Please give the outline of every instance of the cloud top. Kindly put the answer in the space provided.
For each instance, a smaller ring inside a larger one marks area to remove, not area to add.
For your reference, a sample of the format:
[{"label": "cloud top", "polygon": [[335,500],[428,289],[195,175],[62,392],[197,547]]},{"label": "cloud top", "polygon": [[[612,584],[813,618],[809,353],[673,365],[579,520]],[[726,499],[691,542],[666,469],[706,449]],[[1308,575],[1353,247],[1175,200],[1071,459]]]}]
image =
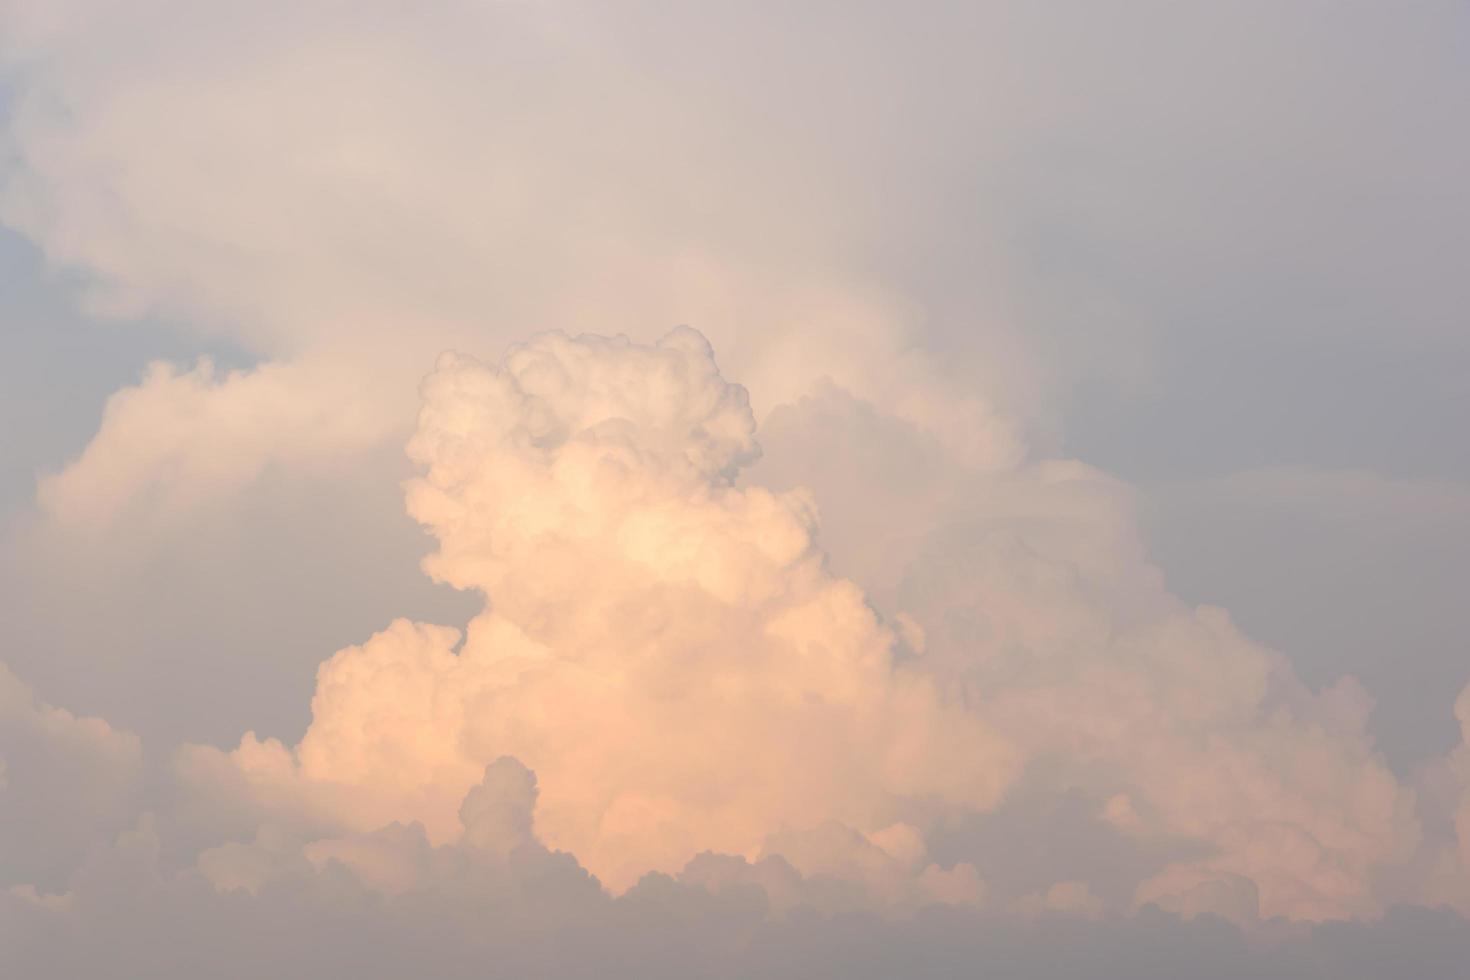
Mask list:
[{"label": "cloud top", "polygon": [[409,452],[423,474],[408,487],[409,510],[440,542],[425,567],[437,579],[485,594],[487,606],[465,632],[404,621],[328,660],[319,671],[311,727],[295,749],[247,738],[232,759],[259,791],[363,831],[390,820],[420,820],[436,842],[459,835],[459,802],[490,761],[510,754],[536,771],[541,791],[538,825],[550,846],[570,850],[613,888],[624,889],[648,871],[675,872],[701,850],[754,855],[778,830],[836,823],[862,836],[893,826],[911,801],[935,799],[970,810],[990,807],[1015,773],[1015,755],[986,724],[911,662],[914,654],[853,583],[830,574],[814,541],[818,518],[808,494],[736,485],[737,470],[755,458],[754,422],[744,390],[722,379],[707,341],[681,328],[649,346],[618,338],[548,334],[513,348],[495,365],[446,354],[423,385],[424,407]]}]

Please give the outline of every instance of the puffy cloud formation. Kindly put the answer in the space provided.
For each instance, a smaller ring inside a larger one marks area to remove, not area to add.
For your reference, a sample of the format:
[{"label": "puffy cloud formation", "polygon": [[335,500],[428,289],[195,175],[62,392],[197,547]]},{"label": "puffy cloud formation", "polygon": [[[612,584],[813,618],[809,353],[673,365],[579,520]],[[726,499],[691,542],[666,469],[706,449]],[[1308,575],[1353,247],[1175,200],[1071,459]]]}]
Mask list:
[{"label": "puffy cloud formation", "polygon": [[[1194,841],[1200,853],[1139,882],[1134,900],[1227,914],[1319,918],[1371,914],[1378,908],[1377,875],[1415,849],[1419,833],[1412,800],[1375,752],[1367,728],[1368,697],[1350,677],[1318,694],[1304,687],[1283,657],[1243,638],[1222,609],[1188,607],[1168,593],[1138,539],[1126,487],[1091,468],[1069,461],[1041,461],[1002,471],[979,471],[957,462],[923,433],[839,392],[829,392],[774,413],[764,435],[776,484],[810,485],[818,500],[845,500],[828,515],[826,540],[834,541],[835,561],[920,625],[926,638],[925,670],[966,694],[966,703],[1020,750],[1038,776],[1082,795],[1099,821],[1128,839]],[[843,488],[863,486],[866,503],[858,505]]]},{"label": "puffy cloud formation", "polygon": [[700,850],[752,855],[781,827],[810,828],[830,821],[871,834],[896,824],[905,801],[934,798],[971,811],[992,806],[1016,770],[1014,754],[978,716],[915,664],[899,629],[882,622],[857,585],[829,573],[814,542],[817,515],[808,494],[734,485],[738,469],[757,458],[753,418],[744,389],[721,378],[708,343],[693,330],[679,329],[652,346],[592,336],[545,335],[511,350],[497,366],[446,354],[424,384],[420,426],[408,449],[424,474],[409,486],[409,509],[440,542],[424,566],[435,578],[486,594],[488,607],[465,632],[403,621],[321,666],[310,729],[295,750],[248,737],[234,756],[239,769],[266,794],[300,793],[301,806],[363,831],[393,819],[422,821],[435,841],[458,833],[456,808],[487,761],[510,754],[535,769],[542,785],[541,832],[619,890],[651,870],[674,872]]},{"label": "puffy cloud formation", "polygon": [[[0,669],[0,949],[20,976],[784,975],[1451,976],[1470,955],[1470,739],[1401,785],[1373,748],[1367,695],[1351,677],[1316,689],[1217,610],[1177,600],[1144,553],[1128,485],[1080,463],[1028,456],[1020,432],[1047,437],[1068,368],[1103,377],[1133,370],[1161,322],[1307,338],[1323,305],[1462,346],[1461,316],[1462,154],[1440,21],[1357,11],[1324,30],[1315,13],[1119,6],[1099,28],[1064,6],[962,4],[915,19],[899,6],[795,7],[533,4],[233,4],[195,0],[0,0],[0,220],[40,250],[93,314],[151,317],[238,368],[159,364],[111,397],[93,440],[39,484],[36,524],[0,567],[0,618],[20,673],[141,732],[151,747],[247,735],[233,751],[185,745],[170,772],[146,773],[136,737],[49,706]],[[422,549],[394,491],[422,371],[443,348],[489,353],[545,329],[644,332],[693,322],[656,343],[544,333],[493,363],[447,355],[424,384],[408,509],[438,543],[424,568],[484,611],[441,610],[405,583]],[[1401,509],[1432,525],[1448,506],[1421,496]],[[1343,486],[1291,480],[1311,509]],[[323,653],[366,636],[321,664],[307,719],[306,675]],[[1388,166],[1412,131],[1423,165]],[[1337,113],[1345,76],[1367,97]],[[1410,222],[1419,251],[1407,262],[1397,232]]]},{"label": "puffy cloud formation", "polygon": [[[599,31],[623,32],[597,11],[518,5],[460,5],[416,16],[377,0],[346,21],[332,4],[275,4],[249,11],[170,0],[148,6],[171,31],[140,30],[138,10],[97,0],[17,1],[0,6],[0,63],[25,71],[7,109],[0,219],[31,237],[59,267],[83,269],[86,303],[114,316],[158,312],[264,362],[229,377],[162,367],[116,397],[92,446],[49,482],[44,499],[58,516],[119,524],[161,495],[174,507],[221,506],[271,464],[315,466],[397,440],[411,412],[399,400],[439,348],[495,349],[538,329],[642,330],[646,323],[695,322],[719,343],[766,405],[789,401],[826,376],[932,429],[976,460],[1014,460],[1020,445],[1011,425],[920,343],[920,312],[857,275],[852,223],[863,219],[853,199],[819,206],[809,162],[794,144],[776,160],[758,159],[730,119],[673,100],[654,59],[599,39]],[[724,196],[710,175],[733,172],[763,176],[776,197],[758,202]],[[604,107],[593,119],[563,81],[568,60]],[[652,162],[643,151],[678,130],[683,153]],[[117,55],[117,39],[132,36],[151,53],[142,63]],[[719,15],[736,35],[757,29],[743,12]],[[799,142],[834,163],[841,157],[808,136]],[[690,219],[710,230],[699,236],[674,231]],[[666,49],[656,38],[627,37],[628,44]]]},{"label": "puffy cloud formation", "polygon": [[1470,916],[1470,684],[1460,693],[1455,705],[1455,713],[1461,728],[1461,743],[1443,759],[1426,766],[1420,774],[1420,793],[1430,820],[1437,820],[1441,832],[1431,843],[1422,859],[1422,874],[1427,880],[1425,891],[1429,901],[1451,905]]},{"label": "puffy cloud formation", "polygon": [[[1135,933],[1247,969],[1278,962],[1320,970],[1325,932],[1272,940],[1273,919],[1376,918],[1398,898],[1461,903],[1470,877],[1459,848],[1422,848],[1413,798],[1381,764],[1366,733],[1367,697],[1351,679],[1314,694],[1279,656],[1242,638],[1221,610],[1186,607],[1167,593],[1136,537],[1124,487],[1080,463],[976,464],[929,430],[833,387],[772,415],[764,464],[746,391],[723,378],[702,335],[682,327],[651,346],[602,336],[540,335],[491,364],[447,353],[424,382],[407,507],[439,544],[423,565],[433,578],[486,599],[466,630],[402,620],[320,665],[310,724],[297,746],[247,735],[233,752],[186,745],[174,760],[180,798],[81,861],[76,846],[51,870],[13,867],[0,925],[40,975],[84,969],[124,901],[135,936],[151,936],[182,915],[197,925],[199,942],[132,946],[137,971],[177,972],[236,947],[241,921],[272,929],[290,909],[289,943],[239,956],[241,976],[323,962],[389,971],[412,953],[396,944],[427,921],[446,923],[442,971],[451,976],[487,947],[470,933],[464,909],[496,909],[514,941],[502,955],[505,972],[576,975],[589,967],[549,938],[569,931],[631,971],[679,968],[722,949],[737,974],[779,941],[832,965],[851,930],[885,935],[913,956],[924,947],[951,971],[987,962],[974,935],[1054,936],[1124,971],[1134,965],[1111,944]],[[87,731],[124,773],[137,770],[137,741],[43,705],[11,679],[10,717],[58,742]],[[1459,953],[1442,920],[1392,913],[1378,929],[1427,929],[1426,963]],[[1467,776],[1462,748],[1439,771],[1463,840]],[[137,807],[88,807],[76,840],[93,842]],[[327,951],[311,954],[310,927],[336,930]],[[1212,930],[1220,917],[1251,928],[1258,939]],[[843,503],[820,523],[817,504],[831,494]]]},{"label": "puffy cloud formation", "polygon": [[367,397],[363,374],[347,367],[305,360],[263,365],[250,371],[219,372],[212,361],[203,358],[191,371],[181,371],[165,362],[152,364],[140,384],[120,390],[107,401],[99,430],[80,457],[60,472],[41,479],[36,495],[42,511],[61,528],[96,532],[114,526],[153,529],[172,515],[197,508],[221,490],[254,486],[268,466],[279,466],[306,473],[325,470],[373,446],[397,428],[393,399]]},{"label": "puffy cloud formation", "polygon": [[[409,510],[440,542],[424,566],[434,578],[484,594],[489,604],[465,632],[404,621],[328,660],[319,672],[311,725],[296,748],[248,735],[226,765],[212,749],[191,749],[183,763],[196,780],[229,782],[268,809],[362,832],[392,820],[420,820],[436,843],[456,838],[458,802],[488,761],[510,754],[535,769],[542,783],[541,833],[619,891],[650,871],[677,872],[695,853],[780,854],[800,870],[849,878],[906,902],[920,889],[979,902],[986,852],[952,829],[993,809],[1021,772],[1082,797],[1100,831],[1143,843],[1180,842],[1185,853],[1134,877],[1129,905],[1156,904],[1181,914],[1324,919],[1378,914],[1384,903],[1375,880],[1417,848],[1414,802],[1376,755],[1366,732],[1367,696],[1349,679],[1320,694],[1305,689],[1282,658],[1242,638],[1220,609],[1189,609],[1167,594],[1134,537],[1123,496],[1111,480],[1080,464],[1047,460],[1002,472],[968,465],[916,427],[890,417],[888,432],[847,429],[887,474],[931,448],[964,512],[958,519],[924,482],[890,491],[894,529],[914,539],[877,547],[900,566],[885,599],[899,604],[889,626],[854,582],[835,576],[820,549],[813,495],[797,488],[778,493],[735,478],[758,454],[745,391],[723,380],[701,335],[680,328],[654,346],[591,336],[546,335],[511,349],[497,366],[446,354],[423,385],[424,406],[409,451],[422,473],[408,488]],[[821,489],[864,481],[822,443],[822,413],[862,411],[834,394],[810,426],[776,427],[775,437]],[[1095,909],[1088,882],[1064,877],[1032,884],[1050,904]]]}]

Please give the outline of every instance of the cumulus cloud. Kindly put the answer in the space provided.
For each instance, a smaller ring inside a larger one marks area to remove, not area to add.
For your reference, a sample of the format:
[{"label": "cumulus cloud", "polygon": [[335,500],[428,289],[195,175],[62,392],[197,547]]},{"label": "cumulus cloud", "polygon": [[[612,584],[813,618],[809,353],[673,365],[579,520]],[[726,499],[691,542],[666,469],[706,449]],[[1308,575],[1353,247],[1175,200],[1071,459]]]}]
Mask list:
[{"label": "cumulus cloud", "polygon": [[[1083,464],[1045,460],[998,468],[973,462],[918,425],[835,389],[790,407],[772,429],[773,467],[764,473],[747,392],[724,378],[704,337],[683,327],[650,346],[619,338],[541,334],[491,363],[447,353],[424,381],[407,507],[438,543],[423,565],[432,578],[481,595],[486,608],[463,629],[403,620],[320,665],[309,727],[296,745],[248,734],[232,752],[190,744],[174,756],[179,801],[91,852],[63,887],[14,877],[1,921],[35,958],[127,900],[140,936],[189,906],[205,938],[143,963],[164,972],[232,948],[230,914],[265,923],[290,906],[303,921],[394,935],[463,902],[499,909],[520,937],[505,962],[546,973],[583,968],[536,940],[570,928],[595,946],[613,922],[637,939],[616,954],[632,965],[727,945],[734,962],[746,963],[775,932],[832,962],[834,936],[856,917],[902,942],[940,927],[943,955],[984,959],[961,939],[997,920],[1065,931],[1103,922],[1113,931],[1066,933],[1087,949],[1163,915],[1188,948],[1222,918],[1266,936],[1273,920],[1374,919],[1396,899],[1458,895],[1468,877],[1457,846],[1450,865],[1422,849],[1413,796],[1382,765],[1365,730],[1369,700],[1351,678],[1318,693],[1305,688],[1282,658],[1242,637],[1221,609],[1187,607],[1168,594],[1135,537],[1125,488]],[[1029,879],[1006,871],[1005,860],[1064,798],[1084,836],[1139,855],[1127,869],[1063,858]],[[853,540],[856,509],[819,521],[821,495],[868,472],[903,474],[906,459],[940,484],[897,477],[871,491],[896,518],[869,546],[825,555],[822,540]],[[136,763],[136,741],[40,704],[12,682],[25,730],[86,731]],[[442,951],[451,974],[479,942],[456,933]],[[1250,963],[1257,942],[1227,930],[1225,944]],[[1463,749],[1442,765],[1463,794]],[[874,595],[839,573],[847,566],[875,579]],[[682,946],[669,931],[697,926],[699,947]],[[281,948],[285,963],[314,962],[302,949]],[[380,936],[382,964],[406,955]],[[7,794],[15,780],[14,750],[7,744]],[[870,566],[888,547],[897,569]],[[1398,870],[1401,891],[1381,885]]]},{"label": "cumulus cloud", "polygon": [[372,387],[362,372],[309,360],[263,365],[252,370],[220,372],[208,358],[186,372],[166,363],[153,363],[140,383],[109,397],[98,432],[78,459],[38,483],[37,502],[47,518],[69,531],[104,531],[114,526],[147,531],[198,508],[223,491],[251,488],[273,465],[299,472],[328,469],[373,447],[397,429],[394,398],[368,397]]},{"label": "cumulus cloud", "polygon": [[1460,692],[1454,711],[1461,729],[1461,742],[1444,757],[1431,761],[1417,773],[1417,786],[1430,833],[1415,868],[1415,879],[1424,901],[1451,906],[1470,916],[1470,684]]},{"label": "cumulus cloud", "polygon": [[[395,819],[421,821],[435,843],[455,839],[459,800],[489,760],[511,754],[536,770],[542,782],[541,833],[619,891],[650,871],[675,872],[698,852],[781,856],[802,872],[851,879],[904,904],[925,890],[980,903],[987,846],[951,829],[991,812],[1024,772],[1082,800],[1099,832],[1148,847],[1182,842],[1174,857],[1134,870],[1123,906],[1154,904],[1186,916],[1325,919],[1377,915],[1386,903],[1377,878],[1415,853],[1420,834],[1411,792],[1400,785],[1371,746],[1366,693],[1351,678],[1319,693],[1305,688],[1281,657],[1243,638],[1221,609],[1187,607],[1168,594],[1135,538],[1124,493],[1112,480],[1080,464],[1047,460],[998,472],[935,448],[932,436],[891,416],[873,433],[874,413],[847,397],[801,405],[827,421],[776,429],[789,478],[799,469],[821,490],[863,483],[850,458],[826,447],[865,444],[881,472],[903,474],[903,460],[937,451],[951,499],[937,500],[928,484],[883,491],[909,548],[879,546],[902,570],[885,589],[892,622],[821,553],[814,495],[800,488],[774,492],[737,476],[759,454],[745,391],[723,379],[702,336],[681,328],[653,346],[594,336],[545,335],[511,349],[497,365],[446,354],[424,384],[419,429],[408,448],[422,473],[408,488],[409,510],[440,542],[424,566],[434,578],[485,595],[488,608],[465,631],[404,621],[328,660],[319,672],[311,725],[296,747],[248,735],[227,761],[211,748],[188,749],[182,767],[302,824],[369,829]],[[1075,880],[1062,872],[1033,901],[1097,911],[1095,888],[1116,895],[1125,882]],[[819,442],[834,413],[845,413],[846,439]]]},{"label": "cumulus cloud", "polygon": [[1470,684],[1460,694],[1455,706],[1456,716],[1461,726],[1463,741],[1455,756],[1455,765],[1467,787],[1465,796],[1457,817],[1457,829],[1460,837],[1462,858],[1468,871],[1470,868]]},{"label": "cumulus cloud", "polygon": [[[1097,819],[1119,834],[1152,841],[1190,840],[1207,853],[1136,882],[1138,902],[1164,902],[1179,894],[1221,895],[1216,913],[1317,918],[1370,914],[1376,909],[1375,875],[1413,851],[1419,836],[1411,798],[1375,751],[1366,724],[1370,701],[1350,677],[1319,693],[1306,689],[1284,658],[1243,637],[1222,609],[1189,607],[1169,594],[1138,537],[1126,486],[1078,462],[1042,460],[1001,471],[978,471],[955,461],[922,432],[838,391],[776,412],[764,434],[776,485],[810,485],[818,500],[839,499],[824,528],[839,567],[875,584],[883,602],[908,614],[925,635],[924,670],[966,692],[966,702],[1061,787],[1083,794]],[[862,487],[870,504],[857,505],[849,487]]]},{"label": "cumulus cloud", "polygon": [[[767,407],[792,399],[825,376],[920,423],[977,460],[1013,460],[1020,445],[1012,424],[920,342],[924,312],[860,276],[850,224],[860,212],[856,194],[819,209],[808,158],[793,144],[776,159],[760,159],[730,121],[679,100],[630,36],[628,49],[599,38],[623,30],[593,11],[510,5],[458,7],[419,17],[376,2],[353,27],[325,7],[281,5],[267,13],[165,1],[149,11],[174,25],[166,37],[140,27],[138,13],[116,4],[15,2],[1,10],[0,59],[25,71],[9,107],[0,217],[35,241],[58,267],[84,269],[83,290],[93,308],[117,314],[153,313],[239,347],[263,366],[216,378],[207,369],[155,368],[141,385],[118,393],[92,446],[42,491],[58,518],[122,519],[160,494],[173,506],[196,506],[249,490],[268,464],[324,466],[400,439],[412,410],[396,400],[422,371],[422,358],[445,348],[494,349],[542,328],[637,332],[650,323],[698,322]],[[758,202],[725,197],[710,175],[733,172],[762,178],[773,194]],[[134,35],[152,51],[145,64],[118,57],[111,41]],[[679,131],[682,154],[655,160],[643,151]],[[591,88],[609,111],[585,114],[581,86]],[[564,62],[576,61],[579,87],[564,89]],[[807,137],[800,142],[837,164],[833,150]],[[753,25],[732,13],[730,30],[748,32]]]},{"label": "cumulus cloud", "polygon": [[[895,23],[855,6],[839,25],[808,11],[790,32],[738,10],[709,12],[675,37],[637,8],[461,4],[418,13],[390,3],[253,8],[172,0],[137,4],[18,0],[0,5],[5,86],[0,218],[71,272],[92,313],[159,316],[237,352],[240,369],[160,364],[110,399],[91,444],[38,486],[40,532],[16,551],[7,612],[59,621],[27,665],[118,689],[87,656],[144,692],[127,724],[173,711],[203,739],[257,725],[229,751],[194,743],[176,750],[168,791],[140,800],[137,738],[45,704],[0,668],[0,942],[26,975],[758,975],[962,973],[1242,976],[1448,975],[1466,957],[1464,919],[1394,902],[1470,907],[1470,689],[1456,705],[1465,743],[1402,784],[1373,747],[1368,693],[1352,677],[1313,687],[1216,608],[1180,602],[1145,553],[1129,485],[1085,464],[1028,453],[1022,429],[1043,428],[1038,361],[1133,359],[1128,307],[1100,309],[1090,284],[1049,280],[1040,291],[1087,322],[1057,353],[1014,337],[1001,240],[1037,234],[1002,208],[957,215],[957,202],[1038,195],[1091,215],[1099,239],[1033,241],[1039,254],[1120,243],[1151,285],[1192,279],[1133,239],[1226,253],[1193,197],[1200,183],[1259,210],[1255,147],[1291,128],[1291,113],[1223,123],[1195,146],[1209,162],[1178,181],[1154,134],[1229,116],[1244,83],[1276,99],[1280,74],[1321,70],[1298,50],[1164,106],[1154,90],[1176,61],[1219,56],[1222,35],[1295,36],[1231,16],[1176,23],[1131,79],[1085,89],[1120,106],[1095,171],[1072,173],[1071,151],[1012,138],[1044,129],[1095,142],[1101,129],[1062,91],[1019,70],[1039,48],[1087,80],[1098,66],[1044,15],[946,12],[922,67],[881,56]],[[409,607],[406,585],[369,592],[418,542],[379,552],[403,440],[414,467],[407,509],[436,542],[423,570],[484,606],[469,622]],[[389,623],[321,663],[312,700],[280,674],[223,673],[225,645],[255,665],[317,656]],[[493,352],[533,334],[495,361],[448,353],[424,382],[415,431],[412,386],[438,349]],[[1264,188],[1304,228],[1315,214],[1286,183]],[[685,323],[655,343],[587,334]],[[145,552],[195,592],[137,574]],[[365,514],[333,535],[305,536],[357,505]],[[270,550],[250,580],[240,554],[265,536]],[[947,105],[942,144],[914,124]],[[321,587],[357,614],[333,621]],[[86,655],[48,665],[45,643]],[[1290,245],[1320,275],[1335,262]],[[1324,485],[1290,480],[1315,507]],[[1116,178],[1142,172],[1146,200]]]},{"label": "cumulus cloud", "polygon": [[[541,829],[550,845],[572,851],[614,888],[624,889],[650,870],[674,872],[701,850],[754,855],[782,827],[810,828],[831,821],[868,834],[893,825],[903,801],[933,797],[973,810],[992,806],[1015,771],[1014,753],[978,717],[911,663],[899,631],[882,621],[854,583],[829,574],[813,539],[818,519],[808,494],[734,485],[735,475],[758,454],[746,392],[721,378],[708,343],[696,332],[680,328],[652,346],[593,336],[545,335],[513,349],[496,365],[447,354],[423,385],[424,407],[409,452],[423,472],[408,488],[409,509],[440,542],[424,566],[435,578],[486,594],[488,606],[463,635],[450,628],[400,621],[361,646],[342,651],[321,666],[310,728],[295,749],[249,737],[233,755],[236,767],[262,793],[363,831],[389,820],[420,820],[436,842],[458,834],[458,802],[489,760],[511,754],[536,770],[542,789]],[[195,750],[190,765],[207,767],[207,751]]]}]

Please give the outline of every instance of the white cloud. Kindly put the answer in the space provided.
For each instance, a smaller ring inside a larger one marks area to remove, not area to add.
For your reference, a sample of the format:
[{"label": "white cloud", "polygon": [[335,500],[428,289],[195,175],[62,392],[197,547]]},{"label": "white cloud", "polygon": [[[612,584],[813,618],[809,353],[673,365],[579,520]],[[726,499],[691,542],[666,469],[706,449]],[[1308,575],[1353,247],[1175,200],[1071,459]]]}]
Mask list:
[{"label": "white cloud", "polygon": [[[170,32],[150,31],[137,11],[118,5],[12,3],[0,57],[26,68],[6,131],[13,161],[0,188],[0,214],[63,267],[83,269],[92,305],[119,312],[160,311],[184,328],[223,337],[267,364],[217,380],[206,370],[158,369],[139,387],[118,394],[94,446],[44,490],[61,507],[85,496],[88,515],[128,513],[138,495],[190,496],[204,486],[217,498],[246,489],[271,460],[319,465],[407,435],[399,394],[408,391],[427,360],[444,348],[491,349],[545,328],[623,332],[649,339],[678,323],[696,323],[738,368],[764,413],[827,376],[925,426],[978,461],[1012,461],[1019,451],[1014,426],[919,343],[923,312],[863,277],[852,227],[861,198],[851,193],[819,210],[808,158],[789,151],[771,159],[718,114],[693,110],[643,59],[600,36],[614,27],[597,14],[510,4],[411,15],[379,3],[346,22],[327,7],[281,7],[270,13],[165,1],[148,12],[169,19]],[[732,171],[763,180],[770,193],[758,201],[730,199],[715,175]],[[122,36],[149,52],[143,61],[120,56]],[[680,154],[648,155],[677,130]],[[595,90],[601,111],[587,115],[582,91]],[[804,138],[800,142],[837,164],[834,150]],[[101,483],[96,476],[120,472],[137,477]],[[1016,374],[1021,354],[1012,349],[1007,374]]]},{"label": "white cloud", "polygon": [[1127,486],[1077,462],[1044,460],[995,473],[956,464],[922,432],[838,392],[778,412],[766,434],[775,485],[811,485],[817,501],[838,500],[822,532],[837,553],[837,569],[876,583],[883,604],[910,614],[924,632],[924,670],[965,692],[965,702],[1035,764],[1055,768],[1060,784],[1081,791],[1116,831],[1144,840],[1192,840],[1209,852],[1139,885],[1138,901],[1156,900],[1170,883],[1212,878],[1247,881],[1259,893],[1261,915],[1314,918],[1372,914],[1382,905],[1374,883],[1382,869],[1408,858],[1420,836],[1411,798],[1376,753],[1366,727],[1369,699],[1352,678],[1316,694],[1302,685],[1285,659],[1242,636],[1222,609],[1188,607],[1169,594],[1139,540]]},{"label": "white cloud", "polygon": [[[865,832],[887,828],[902,800],[935,797],[972,809],[992,805],[1015,770],[1010,750],[924,674],[897,660],[899,641],[851,582],[828,575],[813,541],[815,514],[808,496],[733,485],[736,470],[756,457],[754,422],[744,390],[721,379],[704,338],[679,329],[652,347],[590,336],[545,335],[511,350],[497,366],[447,354],[423,386],[425,405],[409,451],[424,472],[409,488],[409,509],[440,542],[424,566],[435,578],[486,594],[489,607],[471,623],[461,648],[458,630],[400,621],[362,646],[341,651],[320,669],[311,726],[295,750],[248,737],[233,757],[246,782],[361,831],[393,819],[422,821],[435,842],[458,834],[458,802],[489,760],[511,754],[535,768],[542,785],[542,832],[550,845],[572,851],[603,879],[621,890],[650,870],[675,871],[701,850],[752,854],[776,828],[836,821]],[[215,768],[206,750],[194,750],[190,766]]]},{"label": "white cloud", "polygon": [[[699,851],[782,854],[804,872],[840,873],[907,902],[908,887],[873,884],[955,814],[983,814],[1001,800],[1021,764],[1048,768],[1119,836],[1144,842],[1189,841],[1195,852],[1130,883],[1136,904],[1161,903],[1182,913],[1317,919],[1378,915],[1386,903],[1375,881],[1414,853],[1420,837],[1412,796],[1383,765],[1366,731],[1368,697],[1351,678],[1319,693],[1306,689],[1281,657],[1241,637],[1222,610],[1179,604],[1145,560],[1118,485],[1081,464],[1048,460],[998,473],[943,454],[951,497],[936,501],[927,487],[880,489],[893,525],[916,537],[886,598],[906,613],[902,630],[883,625],[858,587],[825,569],[812,496],[731,481],[757,453],[744,391],[723,380],[702,337],[681,329],[651,348],[620,339],[547,335],[512,349],[497,366],[447,354],[423,387],[425,403],[410,451],[424,474],[409,486],[409,510],[440,541],[428,573],[489,600],[466,633],[403,621],[321,666],[310,729],[296,748],[248,736],[227,762],[209,749],[190,749],[187,769],[235,783],[268,812],[365,831],[391,820],[421,820],[435,843],[459,834],[458,802],[486,763],[503,754],[526,760],[543,781],[542,834],[620,890],[651,870],[674,872]],[[869,444],[883,472],[903,473],[900,459],[933,437],[890,417],[887,442],[867,441],[872,412],[831,415],[852,402],[802,403],[838,426],[839,438],[783,448],[822,489],[846,482],[849,503],[867,492],[849,459],[827,447]]]},{"label": "white cloud", "polygon": [[98,432],[81,456],[60,472],[40,480],[37,500],[47,519],[71,532],[149,531],[179,523],[180,515],[205,510],[218,494],[253,488],[272,465],[303,473],[335,469],[396,434],[402,401],[374,392],[370,374],[331,363],[296,361],[221,374],[208,359],[184,373],[165,363],[153,364],[138,386],[121,389],[108,400]]}]

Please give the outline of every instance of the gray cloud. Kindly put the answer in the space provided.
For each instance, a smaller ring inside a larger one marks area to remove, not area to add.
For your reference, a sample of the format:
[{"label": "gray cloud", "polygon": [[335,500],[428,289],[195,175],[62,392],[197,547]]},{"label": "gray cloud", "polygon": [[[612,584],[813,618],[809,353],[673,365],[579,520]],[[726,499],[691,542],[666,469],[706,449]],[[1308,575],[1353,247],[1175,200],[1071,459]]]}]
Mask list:
[{"label": "gray cloud", "polygon": [[[481,847],[474,828],[485,807],[466,806],[470,834],[462,845],[432,849],[418,827],[393,826],[355,842],[406,857],[421,879],[387,894],[369,888],[339,860],[282,862],[252,889],[214,887],[200,871],[166,872],[160,867],[158,829],[148,817],[93,854],[77,873],[64,900],[46,901],[28,893],[0,893],[0,933],[12,968],[29,977],[318,977],[329,974],[392,978],[415,972],[444,977],[906,976],[1089,977],[1254,977],[1376,980],[1389,974],[1429,978],[1454,976],[1470,950],[1470,932],[1452,912],[1393,908],[1378,923],[1272,928],[1249,936],[1211,917],[1185,922],[1151,908],[1129,919],[1093,919],[1065,914],[983,917],[961,909],[929,907],[898,918],[863,909],[822,908],[823,883],[785,872],[811,903],[776,910],[751,867],[739,858],[723,859],[744,874],[712,876],[700,868],[716,859],[701,856],[679,877],[651,875],[621,897],[611,898],[570,858],[527,840],[510,849]],[[511,815],[516,789],[489,774],[477,794],[494,793]],[[489,838],[502,842],[503,815]],[[514,763],[496,763],[512,777]]]}]

